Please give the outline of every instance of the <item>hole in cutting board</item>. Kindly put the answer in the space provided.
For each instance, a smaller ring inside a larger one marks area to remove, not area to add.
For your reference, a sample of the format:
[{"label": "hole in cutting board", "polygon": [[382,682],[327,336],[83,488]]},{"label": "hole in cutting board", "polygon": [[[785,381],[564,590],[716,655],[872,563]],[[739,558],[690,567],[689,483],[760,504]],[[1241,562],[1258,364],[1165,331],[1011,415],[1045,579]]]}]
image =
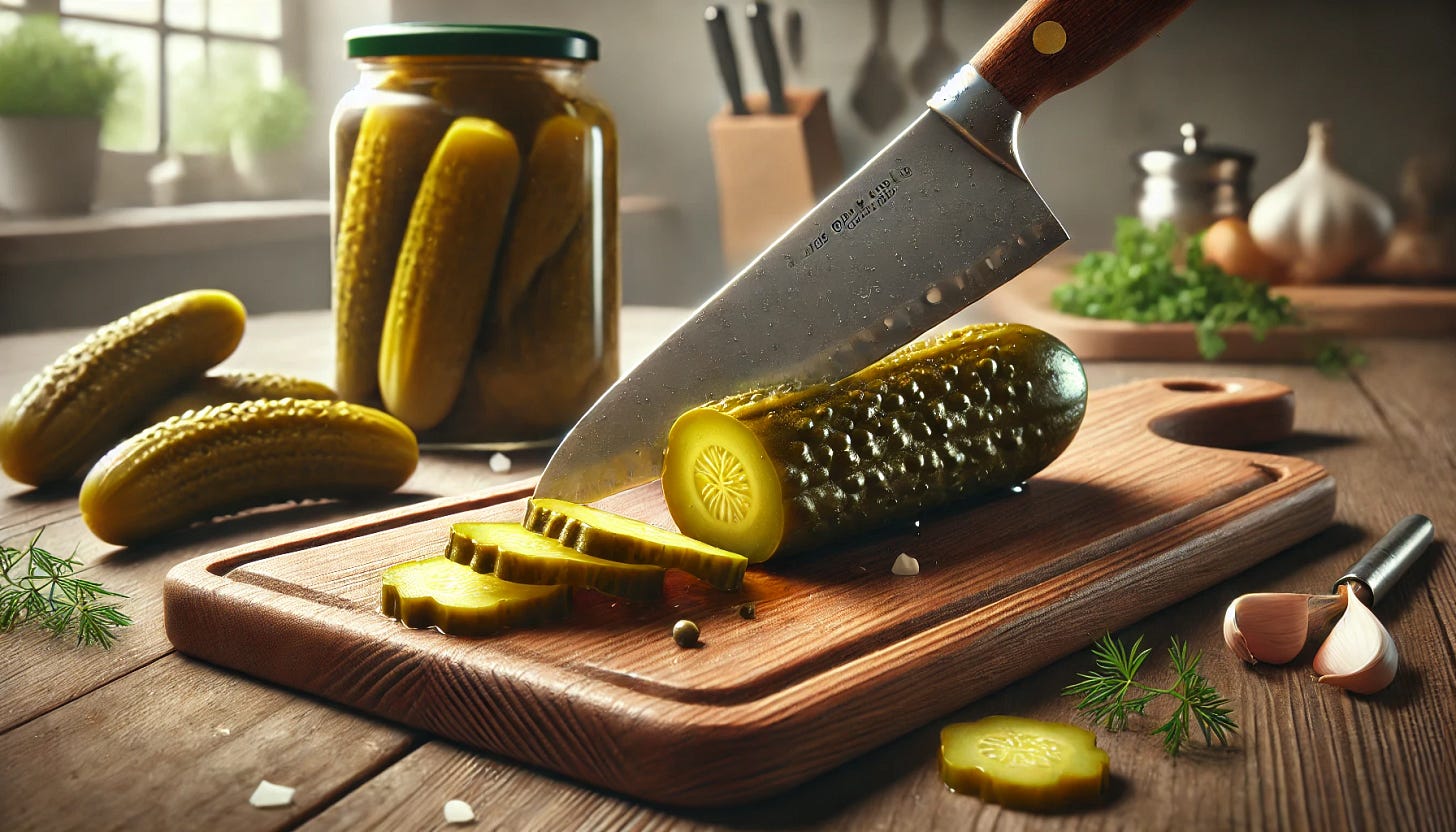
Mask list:
[{"label": "hole in cutting board", "polygon": [[1183,392],[1236,392],[1239,388],[1238,384],[1225,384],[1192,380],[1169,380],[1163,382],[1164,388],[1172,391]]}]

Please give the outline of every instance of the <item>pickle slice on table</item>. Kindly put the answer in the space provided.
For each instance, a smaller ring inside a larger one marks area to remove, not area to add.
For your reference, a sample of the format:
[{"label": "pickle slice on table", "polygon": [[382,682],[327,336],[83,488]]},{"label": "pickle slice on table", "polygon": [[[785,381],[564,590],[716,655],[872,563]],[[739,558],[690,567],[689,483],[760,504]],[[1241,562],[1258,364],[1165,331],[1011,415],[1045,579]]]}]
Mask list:
[{"label": "pickle slice on table", "polygon": [[550,498],[529,500],[524,525],[530,530],[556,540],[567,546],[593,556],[626,563],[649,564],[686,571],[718,589],[732,592],[741,586],[748,561],[746,557],[641,521],[588,506]]},{"label": "pickle slice on table", "polygon": [[1110,781],[1107,753],[1096,746],[1095,735],[1079,726],[1008,716],[992,716],[974,722],[950,724],[941,731],[940,769],[942,780],[954,791],[978,796],[983,800],[1012,808],[1039,811],[1057,811],[1100,802]]},{"label": "pickle slice on table", "polygon": [[442,556],[390,566],[383,574],[381,605],[383,613],[413,628],[435,627],[445,634],[467,636],[490,635],[507,628],[547,624],[564,619],[570,610],[570,588],[562,585],[533,585],[507,582],[492,574],[482,574]]},{"label": "pickle slice on table", "polygon": [[469,522],[454,524],[446,556],[475,570],[491,570],[503,580],[529,584],[562,584],[591,589],[631,600],[644,601],[654,600],[662,596],[665,570],[653,565],[623,563],[587,555],[514,523]]}]

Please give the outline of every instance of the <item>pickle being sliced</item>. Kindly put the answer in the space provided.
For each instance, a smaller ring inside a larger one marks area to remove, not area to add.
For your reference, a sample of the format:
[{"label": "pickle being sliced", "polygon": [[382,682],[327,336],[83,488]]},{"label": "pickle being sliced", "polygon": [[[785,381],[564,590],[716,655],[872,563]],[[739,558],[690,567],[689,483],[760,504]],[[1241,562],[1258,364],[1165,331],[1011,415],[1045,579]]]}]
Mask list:
[{"label": "pickle being sliced", "polygon": [[942,779],[953,791],[979,796],[983,800],[1012,808],[1039,811],[1056,811],[1100,802],[1110,781],[1107,753],[1097,747],[1094,734],[1078,726],[1007,716],[992,716],[973,722],[947,725],[941,732],[940,770]]},{"label": "pickle being sliced", "polygon": [[665,498],[673,519],[684,534],[748,557],[751,563],[866,533],[961,499],[1016,485],[1044,468],[1069,445],[1084,416],[1087,386],[1079,360],[1062,342],[1040,330],[1017,324],[975,325],[902,348],[860,372],[833,383],[750,391],[692,410],[679,417],[669,432],[662,479]]},{"label": "pickle being sliced", "polygon": [[623,563],[594,557],[567,547],[557,541],[528,530],[517,523],[455,523],[446,556],[475,570],[490,569],[503,580],[528,584],[561,584],[592,589],[631,600],[646,601],[661,598],[665,571],[659,566]]},{"label": "pickle being sliced", "polygon": [[570,608],[570,589],[559,585],[531,585],[507,582],[492,574],[482,574],[442,556],[393,565],[383,572],[381,606],[383,613],[413,628],[435,627],[445,634],[468,636],[490,635],[506,628],[546,624],[564,619]]},{"label": "pickle being sliced", "polygon": [[743,556],[643,522],[592,507],[550,498],[529,500],[524,525],[530,530],[554,539],[569,547],[593,556],[626,563],[642,563],[683,570],[719,589],[729,591],[738,589],[741,585],[748,561]]}]

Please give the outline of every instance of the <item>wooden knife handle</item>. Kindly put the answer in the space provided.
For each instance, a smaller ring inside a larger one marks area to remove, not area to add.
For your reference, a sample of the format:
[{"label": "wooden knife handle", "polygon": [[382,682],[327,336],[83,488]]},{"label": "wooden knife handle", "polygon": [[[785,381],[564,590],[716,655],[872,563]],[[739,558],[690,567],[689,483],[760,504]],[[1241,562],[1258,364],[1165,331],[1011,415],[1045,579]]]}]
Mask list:
[{"label": "wooden knife handle", "polygon": [[1192,0],[1029,0],[971,59],[975,70],[1025,116],[1045,100],[1092,77],[1154,35],[1190,4]]}]

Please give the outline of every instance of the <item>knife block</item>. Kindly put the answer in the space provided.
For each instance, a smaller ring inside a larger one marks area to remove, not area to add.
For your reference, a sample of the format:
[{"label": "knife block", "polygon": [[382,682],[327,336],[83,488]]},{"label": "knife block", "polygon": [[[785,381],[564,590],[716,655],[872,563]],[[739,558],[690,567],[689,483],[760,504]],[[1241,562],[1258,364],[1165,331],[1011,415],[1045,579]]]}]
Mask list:
[{"label": "knife block", "polygon": [[785,90],[790,114],[769,114],[766,94],[751,94],[744,97],[751,114],[735,116],[727,106],[710,120],[708,128],[719,198],[719,217],[723,257],[730,272],[737,272],[795,222],[843,179],[842,161],[831,123],[826,90],[821,89]]}]

